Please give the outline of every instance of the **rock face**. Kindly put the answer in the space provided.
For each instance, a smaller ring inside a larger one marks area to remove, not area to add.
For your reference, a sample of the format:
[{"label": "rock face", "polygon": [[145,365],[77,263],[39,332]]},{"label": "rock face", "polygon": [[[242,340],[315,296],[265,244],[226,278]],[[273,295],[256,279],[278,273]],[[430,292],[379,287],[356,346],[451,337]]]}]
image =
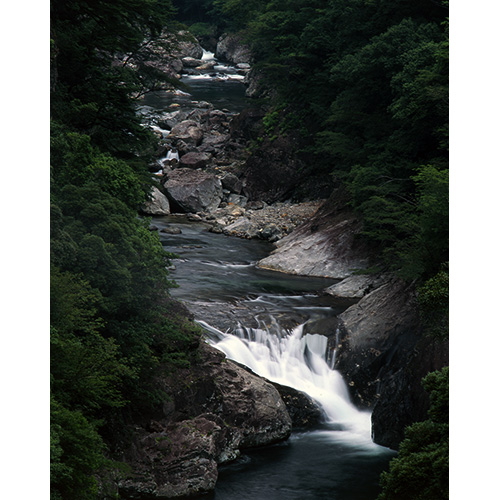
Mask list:
[{"label": "rock face", "polygon": [[297,156],[293,147],[294,139],[290,136],[285,137],[279,136],[273,141],[268,141],[262,144],[257,151],[248,158],[243,175],[244,181],[243,193],[250,199],[261,200],[270,203],[287,199],[290,193],[304,176],[304,164]]},{"label": "rock face", "polygon": [[182,59],[187,57],[200,60],[203,54],[203,50],[196,38],[187,31],[182,30],[177,32],[165,31],[153,41],[144,45],[137,54],[132,57],[124,55],[121,60],[117,60],[117,64],[124,64],[133,69],[137,69],[142,65],[156,69],[164,73],[170,78],[180,78],[180,74],[183,68],[183,64]]},{"label": "rock face", "polygon": [[311,397],[304,393],[295,389],[275,383],[273,384],[278,390],[287,408],[289,414],[292,420],[293,428],[310,428],[320,424],[323,420],[324,417],[322,409],[318,405]]},{"label": "rock face", "polygon": [[259,261],[258,266],[262,268],[300,275],[319,276],[334,278],[345,278],[352,275],[356,270],[368,268],[370,262],[368,250],[356,239],[361,227],[360,222],[342,206],[340,200],[336,200],[335,195],[322,206],[314,217],[296,229],[277,243],[277,249],[269,256]]},{"label": "rock face", "polygon": [[383,280],[388,278],[378,275],[355,275],[346,278],[324,290],[325,293],[339,299],[360,299],[385,282]]},{"label": "rock face", "polygon": [[421,385],[421,379],[430,371],[436,370],[448,364],[447,346],[424,336],[421,329],[414,287],[394,277],[389,279],[339,316],[340,337],[338,346],[336,367],[344,376],[355,404],[361,407],[373,408],[372,419],[374,440],[379,444],[396,449],[403,437],[405,426],[416,421],[425,419],[429,404],[428,397]]},{"label": "rock face", "polygon": [[215,57],[229,62],[233,64],[244,63],[251,63],[251,53],[249,48],[243,41],[242,37],[237,34],[224,34],[219,38],[215,53]]},{"label": "rock face", "polygon": [[153,186],[152,191],[152,196],[151,200],[146,201],[141,209],[142,212],[148,215],[166,215],[170,214],[170,205],[167,197],[157,188]]},{"label": "rock face", "polygon": [[237,457],[242,449],[270,444],[287,438],[291,432],[292,422],[282,399],[274,386],[225,358],[223,354],[203,343],[199,348],[202,361],[188,371],[184,370],[177,374],[177,380],[170,386],[179,388],[164,405],[164,415],[141,428],[134,429],[135,440],[124,453],[122,459],[131,467],[131,472],[119,482],[119,493],[121,498],[165,499],[205,493],[213,489],[217,479],[217,465],[232,460]]},{"label": "rock face", "polygon": [[210,212],[216,209],[219,205],[223,195],[221,182],[215,175],[200,171],[187,168],[179,168],[170,172],[164,185],[170,199],[184,211],[194,213],[204,211]]}]

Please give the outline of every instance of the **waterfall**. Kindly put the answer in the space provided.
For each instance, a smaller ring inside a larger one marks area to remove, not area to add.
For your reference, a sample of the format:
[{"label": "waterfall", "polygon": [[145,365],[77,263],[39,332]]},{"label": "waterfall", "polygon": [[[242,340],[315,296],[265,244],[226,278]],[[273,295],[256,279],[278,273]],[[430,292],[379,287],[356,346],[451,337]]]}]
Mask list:
[{"label": "waterfall", "polygon": [[288,386],[306,393],[322,407],[328,424],[333,424],[336,430],[340,429],[350,435],[349,439],[355,436],[358,442],[367,445],[371,444],[371,416],[369,412],[359,410],[351,403],[346,385],[340,373],[329,365],[327,358],[327,346],[328,340],[325,336],[316,334],[304,334],[304,324],[298,326],[291,331],[283,329],[272,316],[267,324],[260,323],[259,328],[248,328],[240,325],[233,333],[224,333],[201,321],[199,323],[207,330],[209,343],[226,354],[231,359],[247,366],[257,374],[271,381]]},{"label": "waterfall", "polygon": [[215,55],[214,52],[206,51],[208,50],[203,49],[203,54],[201,60],[204,61],[208,61],[213,60],[215,59]]}]

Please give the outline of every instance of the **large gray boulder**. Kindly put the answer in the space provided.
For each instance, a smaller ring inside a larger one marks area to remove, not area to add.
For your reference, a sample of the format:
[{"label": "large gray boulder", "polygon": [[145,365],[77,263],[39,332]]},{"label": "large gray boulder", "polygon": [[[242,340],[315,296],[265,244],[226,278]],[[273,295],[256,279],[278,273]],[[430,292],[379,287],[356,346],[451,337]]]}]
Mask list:
[{"label": "large gray boulder", "polygon": [[215,210],[219,205],[223,196],[223,189],[220,181],[215,175],[205,172],[188,168],[180,168],[174,170],[169,174],[164,186],[169,198],[182,210],[188,213],[195,213],[204,211],[211,212]]},{"label": "large gray boulder", "polygon": [[180,122],[173,127],[170,132],[169,136],[169,140],[176,144],[176,141],[181,141],[187,144],[187,145],[198,146],[200,145],[203,139],[203,131],[200,126],[199,123],[194,120],[189,120],[189,119]]},{"label": "large gray boulder", "polygon": [[183,167],[195,169],[202,168],[206,166],[211,157],[211,155],[207,153],[201,152],[197,152],[194,151],[187,153],[180,158],[180,166]]},{"label": "large gray boulder", "polygon": [[286,439],[291,433],[292,421],[278,391],[273,385],[225,358],[223,353],[204,343],[199,348],[200,361],[189,369],[181,370],[163,383],[167,386],[175,387],[176,391],[164,405],[164,416],[134,430],[134,442],[124,451],[122,459],[130,468],[130,472],[118,482],[119,498],[152,499],[174,498],[205,493],[214,489],[218,475],[217,466],[236,458],[242,449],[270,444]]}]

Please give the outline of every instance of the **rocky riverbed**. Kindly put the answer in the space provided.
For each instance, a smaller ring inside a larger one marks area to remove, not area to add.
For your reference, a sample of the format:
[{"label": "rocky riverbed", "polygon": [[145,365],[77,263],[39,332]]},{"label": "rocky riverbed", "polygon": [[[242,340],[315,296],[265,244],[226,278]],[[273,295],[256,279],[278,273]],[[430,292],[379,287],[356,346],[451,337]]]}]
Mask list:
[{"label": "rocky riverbed", "polygon": [[[205,224],[208,231],[238,238],[267,240],[275,244],[275,251],[258,263],[260,268],[291,274],[334,278],[339,281],[322,292],[327,296],[349,301],[347,309],[329,324],[330,342],[337,343],[337,368],[346,379],[352,399],[359,407],[371,409],[375,442],[397,449],[407,424],[425,417],[429,402],[420,382],[424,374],[448,364],[447,345],[424,336],[421,325],[415,287],[389,274],[367,274],[377,263],[377,255],[358,238],[362,224],[349,209],[345,193],[326,185],[327,196],[310,197],[311,201],[291,202],[288,195],[300,181],[301,161],[291,156],[286,139],[280,139],[251,155],[251,140],[258,136],[263,110],[255,109],[238,114],[203,101],[190,101],[187,107],[173,101],[165,110],[141,109],[144,120],[158,135],[161,144],[150,170],[155,180],[150,199],[141,209],[146,216],[182,213],[188,219]],[[178,393],[170,393],[162,415],[141,427],[133,444],[124,451],[124,461],[131,465],[134,473],[119,483],[123,498],[165,498],[210,491],[215,485],[218,465],[234,458],[246,447],[275,442],[288,436],[293,425],[291,417],[308,405],[299,402],[297,408],[285,407],[303,396],[283,389],[279,391],[203,344],[199,352],[199,366],[178,375],[186,381]],[[203,67],[202,54],[190,46],[168,66],[183,74],[202,74],[213,69],[210,65]],[[233,318],[220,317],[217,303],[212,302],[206,308],[206,317],[230,322]],[[229,52],[239,45],[225,40],[221,53],[230,61]],[[239,61],[241,73],[252,74],[248,61]],[[165,387],[175,387],[178,381],[164,380]],[[178,229],[172,226],[170,233],[174,239]],[[304,419],[317,422],[317,416]],[[168,89],[175,96],[179,90]],[[238,57],[246,52],[238,49]]]}]

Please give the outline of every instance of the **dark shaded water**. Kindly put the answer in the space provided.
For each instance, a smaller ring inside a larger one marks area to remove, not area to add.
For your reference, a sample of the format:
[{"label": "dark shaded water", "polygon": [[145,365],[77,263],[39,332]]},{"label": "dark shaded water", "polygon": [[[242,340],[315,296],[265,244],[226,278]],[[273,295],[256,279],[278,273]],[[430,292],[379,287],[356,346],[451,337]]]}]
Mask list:
[{"label": "dark shaded water", "polygon": [[[235,323],[247,321],[238,311],[241,305],[255,316],[282,317],[299,316],[306,321],[325,319],[329,322],[348,306],[334,302],[331,297],[322,296],[319,292],[331,284],[334,280],[293,276],[257,269],[254,264],[272,251],[272,245],[264,241],[233,238],[208,232],[205,225],[198,223],[188,223],[184,217],[155,217],[154,224],[160,228],[170,225],[180,227],[182,234],[172,235],[159,233],[165,250],[178,254],[180,258],[172,260],[176,267],[171,276],[181,285],[171,294],[189,305],[200,303],[215,304],[234,313]],[[351,427],[330,422],[319,429],[293,434],[286,443],[246,452],[237,462],[221,467],[216,490],[209,498],[220,500],[276,500],[286,499],[375,500],[379,491],[378,483],[380,472],[386,468],[394,452],[373,444],[369,437],[369,419],[367,435],[358,423]],[[197,316],[198,320],[205,320],[204,316]]]},{"label": "dark shaded water", "polygon": [[378,482],[380,473],[386,469],[389,452],[379,449],[368,450],[346,442],[331,431],[327,429],[309,432],[293,434],[287,442],[270,447],[245,453],[245,457],[234,464],[221,468],[216,491],[212,498],[219,500],[321,500],[374,500],[379,492]]}]

